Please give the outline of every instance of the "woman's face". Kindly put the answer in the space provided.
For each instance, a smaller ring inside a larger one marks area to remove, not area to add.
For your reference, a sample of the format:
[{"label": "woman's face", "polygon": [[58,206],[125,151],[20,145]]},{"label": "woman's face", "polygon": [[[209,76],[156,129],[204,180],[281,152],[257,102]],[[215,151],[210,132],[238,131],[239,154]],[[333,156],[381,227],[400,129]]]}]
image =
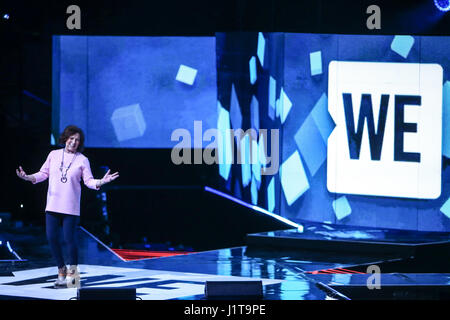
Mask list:
[{"label": "woman's face", "polygon": [[72,135],[67,139],[66,144],[66,151],[73,153],[74,153],[77,151],[80,141],[80,134],[78,133],[74,133],[76,134]]}]

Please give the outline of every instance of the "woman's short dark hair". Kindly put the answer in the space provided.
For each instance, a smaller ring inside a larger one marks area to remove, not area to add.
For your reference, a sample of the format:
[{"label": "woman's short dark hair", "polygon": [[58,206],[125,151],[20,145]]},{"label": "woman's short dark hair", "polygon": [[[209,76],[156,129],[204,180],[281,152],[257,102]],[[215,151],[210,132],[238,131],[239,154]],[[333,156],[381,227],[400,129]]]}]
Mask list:
[{"label": "woman's short dark hair", "polygon": [[59,143],[64,146],[69,137],[77,133],[80,135],[80,141],[78,147],[76,151],[81,153],[84,149],[84,141],[85,139],[83,131],[78,127],[74,125],[68,125],[64,130],[60,136],[59,139]]}]

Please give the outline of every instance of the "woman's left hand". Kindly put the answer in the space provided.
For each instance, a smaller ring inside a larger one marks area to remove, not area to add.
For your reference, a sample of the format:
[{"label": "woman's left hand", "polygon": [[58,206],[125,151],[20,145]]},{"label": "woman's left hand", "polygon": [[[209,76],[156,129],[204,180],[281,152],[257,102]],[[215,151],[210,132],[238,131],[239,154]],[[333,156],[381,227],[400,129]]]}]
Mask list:
[{"label": "woman's left hand", "polygon": [[110,170],[109,169],[101,180],[101,183],[102,185],[110,182],[118,178],[119,177],[119,173],[117,172],[110,174]]}]

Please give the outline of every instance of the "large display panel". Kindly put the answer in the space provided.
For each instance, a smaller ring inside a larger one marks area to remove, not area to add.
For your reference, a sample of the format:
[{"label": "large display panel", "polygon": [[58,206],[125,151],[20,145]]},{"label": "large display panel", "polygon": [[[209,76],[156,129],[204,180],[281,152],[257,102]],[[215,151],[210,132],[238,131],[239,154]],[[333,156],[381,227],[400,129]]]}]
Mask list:
[{"label": "large display panel", "polygon": [[450,38],[425,36],[379,36],[311,34],[285,34],[284,51],[284,90],[292,103],[292,107],[283,125],[282,162],[280,169],[282,192],[280,213],[289,219],[372,227],[432,231],[450,231],[450,225],[450,117]]},{"label": "large display panel", "polygon": [[[210,129],[242,131],[243,135],[226,140],[219,155],[218,175],[221,189],[247,202],[294,221],[326,222],[346,225],[428,231],[450,231],[450,37],[394,35],[387,36],[269,33],[219,33],[215,38],[201,37],[54,37],[54,133],[59,131],[68,123],[79,124],[87,133],[87,146],[98,147],[147,148],[172,148],[180,143],[171,140],[172,133],[179,128],[189,130],[194,145],[196,124],[201,122],[200,135]],[[277,133],[278,142],[260,134],[265,130]],[[209,141],[202,138],[203,148],[211,146]],[[254,128],[255,138],[248,131]]]},{"label": "large display panel", "polygon": [[133,148],[173,148],[179,141],[172,141],[171,136],[175,129],[187,129],[193,137],[194,131],[194,121],[202,121],[202,130],[216,127],[217,119],[217,99],[215,37],[141,37],[119,36],[53,36],[53,136],[55,140],[67,124],[75,124],[82,128],[86,134],[86,147]]}]

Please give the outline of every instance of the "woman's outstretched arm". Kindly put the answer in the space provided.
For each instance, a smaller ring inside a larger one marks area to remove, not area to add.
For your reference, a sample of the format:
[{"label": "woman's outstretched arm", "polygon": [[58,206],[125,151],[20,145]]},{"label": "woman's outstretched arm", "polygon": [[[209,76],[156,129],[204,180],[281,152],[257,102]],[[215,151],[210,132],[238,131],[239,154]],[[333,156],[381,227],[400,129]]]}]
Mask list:
[{"label": "woman's outstretched arm", "polygon": [[82,168],[82,175],[84,183],[87,187],[92,189],[99,190],[101,186],[114,180],[118,178],[119,176],[118,172],[114,173],[115,174],[110,174],[110,170],[107,171],[107,172],[102,179],[94,179],[94,178],[91,171],[89,160],[87,158],[84,160],[84,164]]},{"label": "woman's outstretched arm", "polygon": [[16,173],[18,177],[26,181],[29,181],[33,183],[33,184],[36,183],[36,177],[35,179],[34,175],[27,175],[24,170],[23,170],[21,166],[19,166],[19,169],[16,169]]},{"label": "woman's outstretched arm", "polygon": [[108,170],[102,179],[98,180],[97,184],[97,188],[99,188],[103,185],[112,181],[113,181],[119,177],[119,173],[117,172],[110,174],[110,170],[108,168]]},{"label": "woman's outstretched arm", "polygon": [[47,157],[46,161],[44,163],[39,171],[39,172],[29,175],[27,175],[20,165],[19,168],[20,169],[16,169],[16,173],[18,177],[26,181],[30,181],[34,184],[41,182],[45,180],[49,177],[49,170],[51,158],[50,153]]}]

